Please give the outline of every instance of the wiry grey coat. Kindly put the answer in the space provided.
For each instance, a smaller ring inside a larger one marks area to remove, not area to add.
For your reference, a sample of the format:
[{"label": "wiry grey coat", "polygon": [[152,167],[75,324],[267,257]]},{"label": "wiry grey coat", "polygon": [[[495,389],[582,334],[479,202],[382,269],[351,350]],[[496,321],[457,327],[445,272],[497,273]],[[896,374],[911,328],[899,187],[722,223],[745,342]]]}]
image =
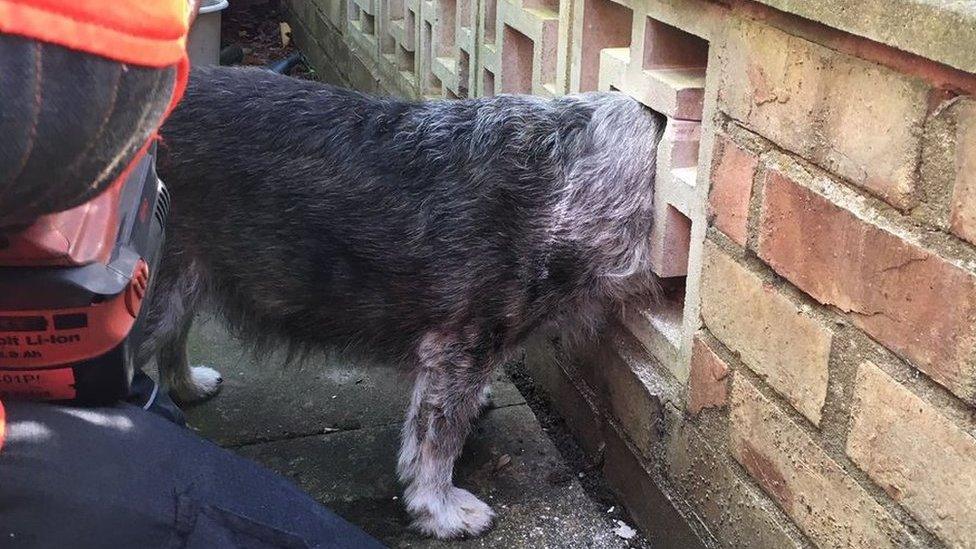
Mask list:
[{"label": "wiry grey coat", "polygon": [[292,345],[350,348],[402,362],[416,374],[416,384],[403,435],[398,472],[406,485],[406,504],[420,530],[439,537],[480,534],[491,525],[492,511],[471,494],[452,485],[453,464],[482,401],[492,371],[538,326],[552,321],[573,329],[593,329],[623,304],[652,297],[656,284],[647,267],[655,157],[662,126],[660,117],[620,93],[587,94],[554,99],[506,96],[457,101],[411,102],[374,96],[252,69],[216,68],[194,72],[182,103],[163,128],[159,170],[173,197],[162,269],[155,282],[148,325],[152,335],[142,357],[157,353],[164,378],[183,399],[202,398],[214,391],[220,379],[213,370],[187,367],[184,345],[192,314],[201,305],[213,305],[246,339],[279,341]]}]

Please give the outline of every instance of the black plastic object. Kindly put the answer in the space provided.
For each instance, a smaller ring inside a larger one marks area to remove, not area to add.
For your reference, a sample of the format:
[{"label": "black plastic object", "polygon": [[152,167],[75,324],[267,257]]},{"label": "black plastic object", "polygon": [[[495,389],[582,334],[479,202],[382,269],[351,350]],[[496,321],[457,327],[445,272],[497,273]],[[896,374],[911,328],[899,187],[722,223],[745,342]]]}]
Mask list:
[{"label": "black plastic object", "polygon": [[186,426],[185,417],[182,411],[156,381],[140,370],[136,372],[132,381],[127,402],[158,415],[180,426]]},{"label": "black plastic object", "polygon": [[235,65],[243,61],[244,57],[243,47],[238,44],[231,44],[221,49],[219,56],[219,64],[223,66]]},{"label": "black plastic object", "polygon": [[302,55],[300,52],[296,52],[283,59],[270,63],[265,67],[269,70],[281,74],[288,74],[296,65],[302,61]]}]

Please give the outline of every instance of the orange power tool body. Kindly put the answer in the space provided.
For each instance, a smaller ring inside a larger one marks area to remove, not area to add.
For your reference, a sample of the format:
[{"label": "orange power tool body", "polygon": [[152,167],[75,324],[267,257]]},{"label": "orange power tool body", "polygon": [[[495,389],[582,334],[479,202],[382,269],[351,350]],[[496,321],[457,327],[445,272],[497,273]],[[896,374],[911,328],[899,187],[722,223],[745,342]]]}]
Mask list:
[{"label": "orange power tool body", "polygon": [[108,404],[124,397],[133,374],[134,354],[142,338],[140,312],[160,255],[169,200],[167,191],[155,172],[153,146],[122,178],[94,199],[70,210],[44,216],[28,227],[0,232],[0,397],[21,397],[70,401],[81,404]]}]

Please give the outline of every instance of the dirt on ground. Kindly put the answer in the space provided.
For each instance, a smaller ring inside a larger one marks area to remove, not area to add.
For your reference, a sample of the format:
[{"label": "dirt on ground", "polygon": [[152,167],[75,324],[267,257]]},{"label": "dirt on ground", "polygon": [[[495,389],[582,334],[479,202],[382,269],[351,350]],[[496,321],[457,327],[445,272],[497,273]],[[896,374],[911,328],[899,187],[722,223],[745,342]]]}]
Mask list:
[{"label": "dirt on ground", "polygon": [[[284,10],[279,0],[232,0],[222,13],[221,28],[221,48],[241,48],[242,58],[234,64],[263,66],[285,59],[298,51],[285,30],[283,34],[281,24],[286,22]],[[299,62],[288,74],[297,78],[315,79],[315,72],[303,62]]]},{"label": "dirt on ground", "polygon": [[[629,525],[636,524],[622,506],[601,473],[602,463],[596,463],[589,458],[574,438],[564,420],[553,410],[548,396],[544,391],[526,371],[522,361],[513,361],[505,365],[505,372],[522,395],[538,420],[544,431],[556,447],[565,461],[566,468],[551,475],[547,481],[553,484],[568,483],[575,476],[589,497],[603,506],[606,511],[606,519],[611,526],[619,525],[619,521]],[[642,534],[636,532],[633,538],[627,540],[628,546],[634,549],[651,549],[651,545]]]}]

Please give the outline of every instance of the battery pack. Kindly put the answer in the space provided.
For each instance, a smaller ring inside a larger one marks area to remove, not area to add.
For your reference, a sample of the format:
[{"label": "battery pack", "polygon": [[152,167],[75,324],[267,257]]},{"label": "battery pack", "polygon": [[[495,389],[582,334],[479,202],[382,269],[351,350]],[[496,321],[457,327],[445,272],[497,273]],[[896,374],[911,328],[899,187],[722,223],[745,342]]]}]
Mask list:
[{"label": "battery pack", "polygon": [[141,311],[159,260],[169,202],[167,191],[155,173],[155,149],[152,145],[125,175],[96,198],[72,210],[40,218],[30,226],[0,231],[0,398],[25,398],[89,405],[108,405],[125,397],[133,376],[135,353],[142,338]]}]

